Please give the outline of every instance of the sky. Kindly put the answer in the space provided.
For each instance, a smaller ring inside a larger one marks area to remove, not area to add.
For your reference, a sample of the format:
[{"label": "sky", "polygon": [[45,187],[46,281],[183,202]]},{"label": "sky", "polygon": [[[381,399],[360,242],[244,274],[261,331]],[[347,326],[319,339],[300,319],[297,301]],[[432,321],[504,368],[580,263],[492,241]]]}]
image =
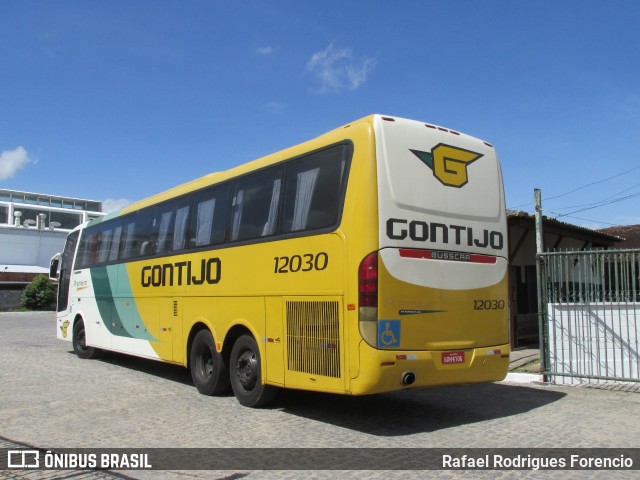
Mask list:
[{"label": "sky", "polygon": [[32,1],[0,0],[0,188],[103,201],[109,211],[214,171],[219,171],[289,147],[372,113],[411,118],[461,131],[494,144],[501,160],[508,208],[533,212],[534,187],[541,189],[543,214],[589,228],[640,224],[640,1],[562,0],[517,1],[507,0],[314,1],[84,0]]}]

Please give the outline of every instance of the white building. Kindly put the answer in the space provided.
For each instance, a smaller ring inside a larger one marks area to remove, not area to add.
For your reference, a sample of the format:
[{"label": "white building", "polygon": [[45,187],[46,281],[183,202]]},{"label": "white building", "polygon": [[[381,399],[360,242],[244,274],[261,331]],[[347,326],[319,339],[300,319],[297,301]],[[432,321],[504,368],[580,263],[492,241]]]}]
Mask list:
[{"label": "white building", "polygon": [[63,249],[66,237],[73,228],[90,219],[103,215],[101,202],[65,197],[0,189],[0,308],[17,307],[22,289],[39,274],[48,274],[48,268],[51,257]]}]

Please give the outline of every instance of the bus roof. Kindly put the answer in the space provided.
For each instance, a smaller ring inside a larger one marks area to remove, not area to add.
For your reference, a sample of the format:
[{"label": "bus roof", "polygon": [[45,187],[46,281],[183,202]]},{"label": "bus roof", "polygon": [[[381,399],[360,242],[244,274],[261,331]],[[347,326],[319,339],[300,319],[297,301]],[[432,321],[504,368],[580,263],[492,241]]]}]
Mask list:
[{"label": "bus roof", "polygon": [[290,159],[314,149],[320,148],[328,143],[336,142],[344,139],[344,129],[359,125],[365,124],[373,128],[376,117],[390,120],[398,117],[376,114],[371,114],[332,130],[314,138],[285,149],[231,168],[225,171],[211,173],[171,188],[165,191],[135,202],[122,209],[90,222],[94,224],[121,215],[133,212],[146,207],[213,185],[260,168],[266,167],[276,163]]}]

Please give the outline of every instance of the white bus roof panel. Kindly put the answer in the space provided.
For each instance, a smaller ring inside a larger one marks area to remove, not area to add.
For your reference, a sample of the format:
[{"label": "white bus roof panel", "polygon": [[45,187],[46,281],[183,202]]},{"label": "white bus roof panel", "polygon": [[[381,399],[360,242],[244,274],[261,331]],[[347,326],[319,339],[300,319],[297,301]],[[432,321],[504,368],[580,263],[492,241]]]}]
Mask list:
[{"label": "white bus roof panel", "polygon": [[378,158],[385,164],[377,166],[381,188],[386,188],[388,195],[387,199],[392,201],[396,208],[451,218],[464,218],[497,222],[504,210],[500,169],[494,148],[476,138],[440,127],[430,126],[421,122],[397,118],[383,120],[391,117],[376,117],[376,127]]}]

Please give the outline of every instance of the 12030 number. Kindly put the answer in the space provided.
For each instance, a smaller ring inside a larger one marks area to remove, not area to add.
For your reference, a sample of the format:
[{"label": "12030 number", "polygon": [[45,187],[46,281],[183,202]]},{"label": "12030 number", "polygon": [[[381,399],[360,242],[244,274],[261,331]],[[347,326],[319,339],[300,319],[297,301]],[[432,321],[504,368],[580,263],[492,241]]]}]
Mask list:
[{"label": "12030 number", "polygon": [[505,300],[473,300],[474,304],[474,310],[501,310],[505,308]]},{"label": "12030 number", "polygon": [[328,254],[325,252],[320,252],[316,254],[310,254],[274,257],[275,264],[274,273],[278,274],[285,273],[306,272],[314,270],[321,271],[327,268],[328,264]]}]

